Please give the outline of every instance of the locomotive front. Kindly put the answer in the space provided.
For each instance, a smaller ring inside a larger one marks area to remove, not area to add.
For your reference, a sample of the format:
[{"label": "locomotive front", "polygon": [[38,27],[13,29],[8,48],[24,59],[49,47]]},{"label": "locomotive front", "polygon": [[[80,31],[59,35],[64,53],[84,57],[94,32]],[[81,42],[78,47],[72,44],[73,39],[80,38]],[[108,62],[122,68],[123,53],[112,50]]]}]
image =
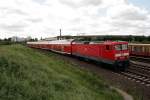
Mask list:
[{"label": "locomotive front", "polygon": [[129,53],[128,46],[128,42],[118,42],[114,44],[115,49],[114,52],[115,66],[120,69],[125,70],[129,65]]}]

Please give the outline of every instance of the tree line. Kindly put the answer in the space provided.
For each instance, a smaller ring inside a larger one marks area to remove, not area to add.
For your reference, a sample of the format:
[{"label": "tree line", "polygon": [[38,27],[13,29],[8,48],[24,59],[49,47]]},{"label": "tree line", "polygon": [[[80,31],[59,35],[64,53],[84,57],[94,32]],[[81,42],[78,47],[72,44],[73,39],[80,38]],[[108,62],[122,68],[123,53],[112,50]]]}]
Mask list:
[{"label": "tree line", "polygon": [[[116,36],[107,35],[103,36],[63,36],[63,39],[76,39],[80,41],[105,41],[109,40],[114,41],[126,41],[134,43],[150,43],[150,36],[131,36],[133,35],[126,36]],[[20,41],[12,41],[11,38],[6,38],[4,39],[0,39],[0,45],[2,44],[6,45],[18,43],[26,44],[27,41],[22,41],[18,42]],[[32,38],[29,40],[28,41],[38,41],[38,39],[36,38]]]},{"label": "tree line", "polygon": [[150,43],[150,36],[130,36],[132,35],[128,36],[112,36],[108,35],[110,36],[95,36],[83,37],[85,36],[81,37],[73,37],[76,39],[80,39],[82,41],[108,41],[106,40],[115,41],[126,41],[136,43]]},{"label": "tree line", "polygon": [[36,38],[32,38],[28,40],[22,41],[12,41],[12,38],[3,38],[5,39],[0,39],[0,45],[5,45],[18,44],[18,43],[21,44],[26,44],[26,42],[31,41],[38,41],[38,39]]}]

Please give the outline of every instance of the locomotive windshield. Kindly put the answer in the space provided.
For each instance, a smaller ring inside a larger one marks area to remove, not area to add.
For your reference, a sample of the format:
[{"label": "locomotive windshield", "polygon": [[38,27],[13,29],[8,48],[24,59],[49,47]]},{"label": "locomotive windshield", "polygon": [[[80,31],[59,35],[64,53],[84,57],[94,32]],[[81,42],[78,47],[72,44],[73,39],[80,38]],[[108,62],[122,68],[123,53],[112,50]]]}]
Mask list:
[{"label": "locomotive windshield", "polygon": [[117,44],[119,45],[115,45],[115,50],[127,50],[128,49],[128,45],[126,44]]}]

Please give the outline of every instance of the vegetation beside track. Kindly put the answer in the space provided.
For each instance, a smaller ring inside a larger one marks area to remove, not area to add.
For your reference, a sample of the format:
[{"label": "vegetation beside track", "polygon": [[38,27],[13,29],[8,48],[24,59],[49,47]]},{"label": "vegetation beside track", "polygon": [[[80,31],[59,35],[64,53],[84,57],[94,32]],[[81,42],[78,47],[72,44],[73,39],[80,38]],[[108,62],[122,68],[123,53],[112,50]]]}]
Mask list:
[{"label": "vegetation beside track", "polygon": [[73,65],[66,62],[55,57],[56,55],[50,53],[46,54],[36,51],[38,50],[31,49],[21,45],[2,45],[4,46],[0,46],[0,99],[3,100],[122,100],[123,98],[115,91],[109,88],[109,86],[105,84],[103,80],[94,74],[91,73],[77,68],[73,67]]}]

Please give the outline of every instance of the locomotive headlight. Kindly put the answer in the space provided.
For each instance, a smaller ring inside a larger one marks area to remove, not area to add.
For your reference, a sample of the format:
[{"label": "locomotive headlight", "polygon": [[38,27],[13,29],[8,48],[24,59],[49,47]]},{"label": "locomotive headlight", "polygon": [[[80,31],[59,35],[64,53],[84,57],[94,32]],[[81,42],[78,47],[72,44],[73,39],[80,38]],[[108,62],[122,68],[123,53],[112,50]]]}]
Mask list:
[{"label": "locomotive headlight", "polygon": [[122,55],[120,54],[115,54],[115,57],[120,57]]},{"label": "locomotive headlight", "polygon": [[114,55],[116,56],[114,57],[126,57],[124,56],[128,57],[129,55],[129,53],[119,53]]},{"label": "locomotive headlight", "polygon": [[129,53],[123,53],[124,56],[129,56]]}]

